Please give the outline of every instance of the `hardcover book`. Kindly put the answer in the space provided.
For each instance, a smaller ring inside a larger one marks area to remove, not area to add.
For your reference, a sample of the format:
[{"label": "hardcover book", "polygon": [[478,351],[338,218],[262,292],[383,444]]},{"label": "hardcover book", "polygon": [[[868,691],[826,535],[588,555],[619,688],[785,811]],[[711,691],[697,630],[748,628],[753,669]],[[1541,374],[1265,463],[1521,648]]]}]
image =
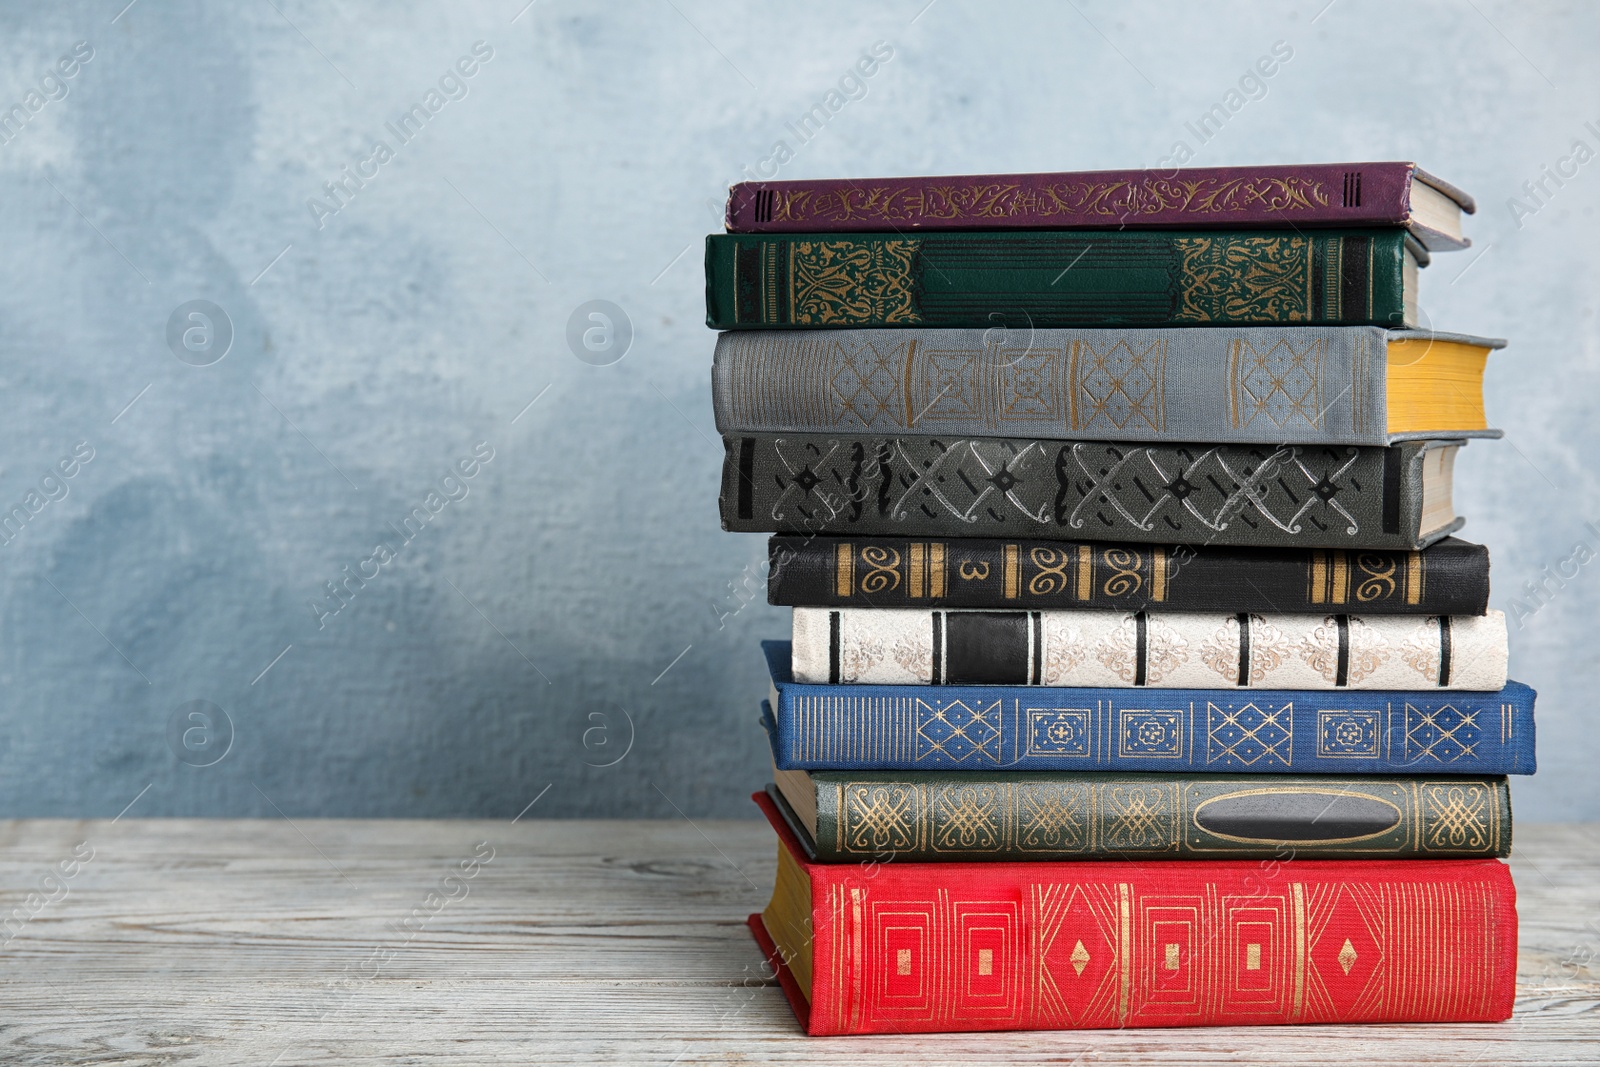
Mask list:
[{"label": "hardcover book", "polygon": [[981,686],[820,685],[793,681],[788,642],[762,642],[772,682],[763,716],[778,770],[960,770],[1228,772],[1318,774],[1494,775],[1535,773],[1535,691],[1513,680],[1498,692],[1422,690],[1386,691],[1163,690]]},{"label": "hardcover book", "polygon": [[717,425],[722,433],[841,432],[1063,437],[1089,436],[1114,441],[1386,445],[1399,440],[1501,435],[1487,426],[1481,387],[1486,357],[1504,341],[1368,327],[1218,327],[1159,329],[936,329],[725,332],[716,341],[712,391]]},{"label": "hardcover book", "polygon": [[1400,229],[1359,231],[1071,232],[838,233],[795,236],[710,235],[706,240],[707,324],[714,329],[883,327],[1034,328],[1136,325],[1417,325],[1416,274],[1428,255]]},{"label": "hardcover book", "polygon": [[1082,862],[821,864],[810,860],[765,793],[755,797],[780,837],[773,900],[749,922],[803,1028],[813,1035],[1296,1023],[1499,1021],[1512,1015],[1518,932],[1510,869],[1498,860],[1194,861],[1186,863]]},{"label": "hardcover book", "polygon": [[792,671],[801,683],[912,685],[1125,686],[1177,689],[1232,687],[1284,690],[1349,689],[1380,690],[1443,689],[1497,692],[1506,684],[1508,645],[1505,617],[1498,609],[1481,616],[1266,615],[1163,612],[812,608],[793,608]]},{"label": "hardcover book", "polygon": [[1137,444],[1032,439],[800,434],[727,435],[720,501],[723,528],[741,532],[900,536],[909,538],[986,537],[1073,538],[1172,545],[1401,550],[1422,548],[1460,528],[1451,493],[1456,442],[1412,442],[1380,449],[1348,446],[1284,446]]},{"label": "hardcover book", "polygon": [[1482,615],[1487,610],[1490,556],[1484,547],[1448,537],[1423,550],[1394,552],[1309,549],[1255,549],[973,538],[922,541],[891,537],[846,539],[837,537],[778,535],[769,540],[768,602],[788,606],[900,608],[913,607],[1159,610],[1270,613],[1307,613],[1349,609],[1368,615]]},{"label": "hardcover book", "polygon": [[1111,774],[1104,772],[776,771],[775,797],[809,854],[821,862],[1049,861],[1124,858],[1189,860],[1194,858],[1505,857],[1511,849],[1509,789],[1505,778],[1248,775]]},{"label": "hardcover book", "polygon": [[730,188],[725,219],[729,232],[766,232],[1065,228],[1316,227],[1404,226],[1429,250],[1466,248],[1460,216],[1476,211],[1472,197],[1409,162],[1355,163],[994,175],[744,182]]}]

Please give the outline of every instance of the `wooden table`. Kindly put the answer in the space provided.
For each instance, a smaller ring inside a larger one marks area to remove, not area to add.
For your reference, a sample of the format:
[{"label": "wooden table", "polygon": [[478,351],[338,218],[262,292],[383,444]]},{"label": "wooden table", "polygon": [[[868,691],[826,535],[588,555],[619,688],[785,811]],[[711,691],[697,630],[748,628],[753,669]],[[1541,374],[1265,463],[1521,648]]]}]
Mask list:
[{"label": "wooden table", "polygon": [[1454,1065],[1600,1063],[1600,825],[1518,826],[1514,865],[1521,910],[1521,990],[1515,1019],[1503,1025],[1225,1029],[806,1039],[762,965],[743,918],[766,903],[775,841],[759,822],[124,820],[0,822],[0,1063],[149,1065],[552,1064],[839,1063],[843,1064],[1138,1063],[1446,1063]]}]

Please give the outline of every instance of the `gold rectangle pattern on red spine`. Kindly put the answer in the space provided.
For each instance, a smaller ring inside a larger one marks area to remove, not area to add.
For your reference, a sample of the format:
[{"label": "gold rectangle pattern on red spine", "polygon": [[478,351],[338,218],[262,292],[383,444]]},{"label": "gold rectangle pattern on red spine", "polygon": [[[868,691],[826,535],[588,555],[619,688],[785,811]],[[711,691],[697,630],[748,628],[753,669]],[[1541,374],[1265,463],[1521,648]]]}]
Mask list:
[{"label": "gold rectangle pattern on red spine", "polygon": [[856,865],[808,865],[814,880],[825,883],[829,907],[817,910],[833,960],[821,969],[812,999],[813,1033],[930,1032],[997,1029],[1393,1021],[1493,1020],[1509,1014],[1515,960],[1502,926],[1515,921],[1509,879],[1497,861],[1296,862],[1293,882],[1258,865],[1201,862],[1172,867],[1126,864],[1009,864],[977,873],[964,865],[885,864],[865,880]]}]

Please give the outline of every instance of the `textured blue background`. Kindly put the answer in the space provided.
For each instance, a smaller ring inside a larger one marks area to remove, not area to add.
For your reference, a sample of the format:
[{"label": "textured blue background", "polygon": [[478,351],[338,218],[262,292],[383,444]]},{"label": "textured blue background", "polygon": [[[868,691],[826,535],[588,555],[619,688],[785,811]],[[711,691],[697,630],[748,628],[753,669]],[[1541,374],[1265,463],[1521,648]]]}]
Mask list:
[{"label": "textured blue background", "polygon": [[[782,177],[1086,168],[1157,164],[1183,139],[1196,163],[1413,158],[1479,196],[1472,251],[1440,257],[1424,275],[1423,303],[1439,327],[1510,337],[1489,370],[1490,412],[1509,440],[1469,447],[1457,468],[1467,535],[1492,546],[1497,607],[1584,541],[1600,550],[1595,482],[1597,160],[1535,202],[1520,188],[1582,142],[1600,150],[1600,79],[1591,58],[1600,12],[1585,4],[1325,2],[1249,5],[888,3],[791,5],[706,2],[393,4],[364,0],[262,0],[229,5],[108,0],[0,10],[0,108],[13,105],[80,39],[94,57],[0,149],[0,503],[19,503],[80,440],[95,454],[0,552],[0,814],[111,816],[131,802],[140,815],[514,815],[537,795],[544,815],[747,815],[746,793],[766,777],[754,706],[765,690],[756,640],[784,629],[758,588],[763,539],[720,533],[699,252],[728,185],[788,144]],[[1542,774],[1514,784],[1519,817],[1600,819],[1594,703],[1600,566],[1570,562],[1572,578],[1513,633],[1513,673],[1540,689]],[[363,559],[478,441],[495,457],[340,613],[319,621],[307,602]],[[564,341],[569,314],[592,298],[623,306],[637,334],[624,360],[601,368],[577,360]],[[194,298],[221,305],[237,334],[225,359],[204,368],[178,361],[165,341],[168,315]],[[207,768],[180,763],[168,734],[175,712],[195,699],[220,706],[234,727],[227,757]],[[385,131],[481,39],[494,54],[407,144]],[[1281,40],[1294,54],[1205,144],[1187,128]],[[879,40],[894,53],[806,144],[788,129]],[[306,203],[380,139],[394,156],[321,227]]]}]

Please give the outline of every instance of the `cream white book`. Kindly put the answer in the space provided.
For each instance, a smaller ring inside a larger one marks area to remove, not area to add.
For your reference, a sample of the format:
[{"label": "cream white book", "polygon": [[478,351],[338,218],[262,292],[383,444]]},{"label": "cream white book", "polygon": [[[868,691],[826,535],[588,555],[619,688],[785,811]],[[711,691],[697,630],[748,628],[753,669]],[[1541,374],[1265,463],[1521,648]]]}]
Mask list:
[{"label": "cream white book", "polygon": [[1089,687],[1214,688],[1412,690],[1437,688],[1491,692],[1506,685],[1508,650],[1506,620],[1499,610],[1479,616],[1278,615],[1092,611],[965,611],[794,608],[792,672],[797,682],[824,683],[1010,685]]}]

